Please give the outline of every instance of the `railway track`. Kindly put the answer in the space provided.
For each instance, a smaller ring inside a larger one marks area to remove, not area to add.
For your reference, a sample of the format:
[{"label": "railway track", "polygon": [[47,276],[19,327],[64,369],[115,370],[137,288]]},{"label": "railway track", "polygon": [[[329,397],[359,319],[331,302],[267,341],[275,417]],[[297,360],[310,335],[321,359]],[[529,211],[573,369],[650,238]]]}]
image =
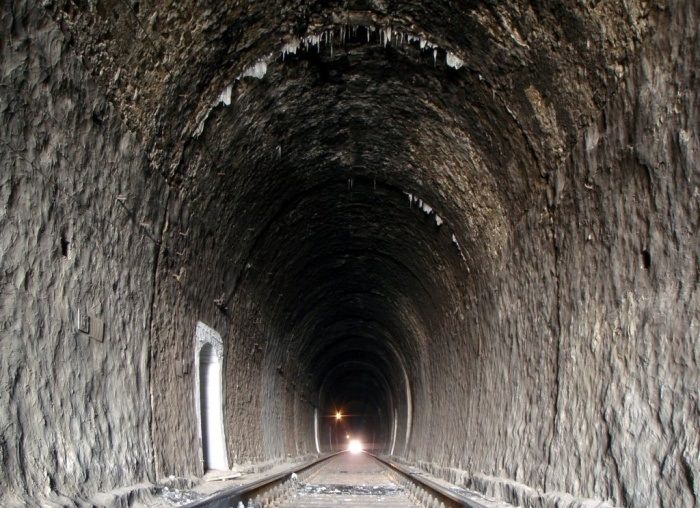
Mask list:
[{"label": "railway track", "polygon": [[222,491],[211,497],[184,505],[188,508],[316,508],[338,506],[380,506],[394,508],[412,507],[445,508],[458,507],[487,508],[481,503],[414,473],[399,465],[376,457],[368,453],[352,454],[348,452],[340,452],[303,465],[294,469],[265,478],[247,485],[236,487]]}]

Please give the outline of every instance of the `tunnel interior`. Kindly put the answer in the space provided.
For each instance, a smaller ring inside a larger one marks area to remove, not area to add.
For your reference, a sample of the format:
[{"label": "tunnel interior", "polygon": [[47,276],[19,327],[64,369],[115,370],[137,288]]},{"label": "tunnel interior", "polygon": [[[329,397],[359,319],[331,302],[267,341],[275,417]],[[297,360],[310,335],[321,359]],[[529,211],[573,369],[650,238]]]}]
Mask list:
[{"label": "tunnel interior", "polygon": [[[447,315],[462,311],[468,295],[468,279],[484,272],[500,241],[497,231],[488,231],[487,220],[507,228],[506,214],[521,215],[530,197],[525,182],[495,175],[479,161],[493,152],[486,149],[487,132],[502,136],[497,119],[478,119],[475,105],[465,101],[464,90],[474,85],[471,78],[443,61],[437,66],[437,52],[445,60],[447,53],[404,33],[359,26],[352,28],[332,26],[289,50],[284,49],[259,72],[260,61],[222,92],[221,100],[205,113],[198,134],[183,149],[183,159],[217,169],[214,182],[203,176],[208,209],[203,213],[222,217],[221,246],[242,266],[231,287],[223,287],[221,311],[234,314],[243,302],[252,302],[254,312],[274,337],[266,344],[263,382],[276,387],[278,374],[293,383],[309,382],[310,398],[324,416],[347,411],[346,430],[365,434],[377,450],[395,450],[394,434],[408,435],[411,384],[424,384],[421,358],[430,348],[447,349]],[[450,168],[473,167],[475,174],[449,177]],[[324,448],[333,427],[321,426],[320,444]],[[465,127],[472,122],[480,126],[479,140]],[[445,157],[426,158],[424,154],[435,149]],[[517,192],[522,199],[510,202],[505,196]],[[421,91],[433,85],[441,92],[436,94]],[[471,204],[458,188],[474,195]],[[390,46],[391,36],[407,40]],[[408,440],[400,440],[400,450],[408,447]],[[337,449],[336,436],[328,441]],[[480,217],[466,210],[478,209]],[[432,132],[430,141],[421,133]]]},{"label": "tunnel interior", "polygon": [[690,1],[664,7],[649,2],[309,0],[211,3],[139,1],[106,2],[9,0],[2,14],[2,161],[2,263],[6,281],[0,306],[2,372],[11,411],[0,416],[1,502],[76,499],[166,477],[198,478],[211,469],[255,467],[341,450],[350,438],[360,438],[367,450],[419,467],[455,483],[524,506],[576,506],[594,499],[627,506],[698,502],[699,279],[698,4]]}]

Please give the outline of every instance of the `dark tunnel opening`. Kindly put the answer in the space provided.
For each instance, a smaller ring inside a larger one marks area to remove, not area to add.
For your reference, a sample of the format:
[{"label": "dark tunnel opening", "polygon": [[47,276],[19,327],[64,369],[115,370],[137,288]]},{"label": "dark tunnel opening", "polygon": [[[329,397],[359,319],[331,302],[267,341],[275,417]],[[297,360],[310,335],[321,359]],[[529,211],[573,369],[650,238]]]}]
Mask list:
[{"label": "dark tunnel opening", "polygon": [[326,389],[327,395],[321,399],[320,409],[325,418],[319,438],[320,446],[329,451],[345,450],[352,439],[359,440],[367,450],[377,453],[388,451],[386,443],[391,439],[391,429],[393,425],[391,418],[393,410],[386,380],[379,378],[380,374],[371,370],[368,365],[351,360],[340,365],[330,373]]}]

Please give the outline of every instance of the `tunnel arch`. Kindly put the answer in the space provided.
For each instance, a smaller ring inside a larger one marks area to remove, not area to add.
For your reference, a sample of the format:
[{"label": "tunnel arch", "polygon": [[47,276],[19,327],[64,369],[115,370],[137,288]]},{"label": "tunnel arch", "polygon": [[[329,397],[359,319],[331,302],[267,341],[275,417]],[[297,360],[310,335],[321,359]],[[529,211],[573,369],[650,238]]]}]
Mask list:
[{"label": "tunnel arch", "polygon": [[[689,422],[696,421],[698,306],[697,267],[698,69],[697,3],[628,1],[282,0],[213,3],[89,2],[10,0],[1,18],[0,103],[0,260],[5,279],[0,283],[0,385],[10,398],[9,411],[0,414],[0,500],[32,505],[36,496],[58,504],[121,486],[203,474],[210,464],[202,428],[202,380],[220,368],[222,466],[243,469],[307,459],[325,448],[318,427],[334,395],[364,416],[381,452],[469,488],[527,506],[594,505],[589,497],[629,506],[697,503],[698,434]],[[105,325],[102,341],[86,332],[85,316]],[[195,337],[205,321],[216,339],[202,344]],[[65,255],[64,231],[70,231],[70,256]]]}]

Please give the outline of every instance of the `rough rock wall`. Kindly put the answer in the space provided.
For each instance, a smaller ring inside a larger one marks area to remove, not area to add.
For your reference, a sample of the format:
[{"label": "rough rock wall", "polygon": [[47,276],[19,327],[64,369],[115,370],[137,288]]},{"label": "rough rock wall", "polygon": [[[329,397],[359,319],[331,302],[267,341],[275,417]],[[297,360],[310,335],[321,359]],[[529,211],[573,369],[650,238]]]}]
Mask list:
[{"label": "rough rock wall", "polygon": [[[156,455],[156,476],[196,474],[202,474],[194,397],[194,376],[198,374],[194,369],[194,341],[197,322],[201,321],[218,332],[224,341],[224,367],[232,360],[227,340],[229,331],[226,321],[213,304],[214,297],[206,292],[206,284],[210,281],[211,249],[191,250],[192,259],[185,258],[183,244],[206,245],[205,237],[209,230],[199,227],[189,227],[196,216],[181,199],[174,198],[169,202],[157,275],[157,284],[152,325],[151,371],[152,383],[151,401],[153,408],[153,439]],[[201,286],[193,281],[204,275]],[[227,393],[228,386],[224,385],[224,397]]]},{"label": "rough rock wall", "polygon": [[[449,465],[465,472],[465,483],[525,506],[567,506],[584,498],[609,499],[613,504],[627,506],[696,506],[700,497],[700,405],[700,324],[698,320],[700,249],[700,167],[698,74],[700,49],[697,3],[689,2],[663,10],[654,21],[656,31],[636,63],[625,68],[621,86],[599,117],[584,132],[567,161],[553,180],[547,201],[534,208],[517,224],[500,267],[491,280],[479,281],[472,312],[466,317],[470,347],[460,346],[472,360],[439,371],[450,372],[444,383],[460,391],[454,400],[466,401],[451,418],[433,422],[432,433],[420,426],[410,456],[429,465]],[[445,430],[458,444],[436,438]],[[449,354],[439,359],[451,363]]]},{"label": "rough rock wall", "polygon": [[[3,413],[2,483],[37,496],[52,490],[71,495],[132,483],[151,471],[149,434],[153,441],[156,475],[201,473],[193,396],[193,335],[199,319],[219,331],[226,344],[225,387],[228,454],[231,462],[259,461],[312,449],[312,409],[299,378],[311,373],[321,378],[325,347],[335,350],[364,314],[375,318],[352,347],[375,358],[392,356],[369,340],[401,348],[413,385],[415,414],[411,458],[469,469],[472,483],[534,505],[536,493],[521,486],[613,499],[616,503],[689,503],[697,482],[697,80],[697,7],[689,1],[659,15],[654,36],[635,65],[637,20],[646,27],[646,10],[613,2],[581,6],[579,23],[574,2],[512,6],[505,18],[474,8],[446,26],[444,13],[457,11],[458,2],[407,3],[382,21],[408,31],[425,11],[424,31],[470,60],[458,76],[409,44],[396,53],[375,41],[359,50],[361,66],[312,58],[318,47],[288,64],[276,60],[264,80],[242,83],[232,106],[212,110],[201,138],[191,135],[218,93],[244,68],[288,39],[264,35],[279,16],[284,37],[297,32],[285,23],[297,18],[311,35],[330,23],[307,13],[301,0],[299,16],[269,2],[252,5],[246,16],[222,3],[221,14],[184,2],[164,15],[158,2],[94,4],[83,10],[68,2],[49,3],[94,74],[89,77],[67,56],[59,32],[35,16],[32,38],[25,38],[15,4],[3,16],[3,32],[21,34],[3,47],[5,140],[19,139],[21,156],[35,164],[27,179],[9,148],[3,149],[11,185],[4,185],[3,237],[11,246],[3,252],[3,325],[2,361],[15,415]],[[166,195],[165,186],[144,181],[143,158],[88,82],[98,80],[132,124],[148,133],[149,163],[187,189]],[[83,342],[73,331],[72,301],[101,301],[110,328],[120,318],[121,341]],[[448,234],[438,243],[432,215],[421,225],[407,220],[405,192],[417,193],[439,208],[463,247],[455,251]],[[67,276],[40,265],[63,248],[50,242],[69,222]],[[334,93],[316,94],[317,70],[331,68],[323,89],[345,90],[343,72],[356,84],[344,111]],[[75,400],[114,401],[120,412],[98,412],[94,425]],[[608,83],[620,89],[588,131],[578,130],[607,99]],[[344,259],[348,240],[357,248],[382,248],[386,254]],[[339,126],[357,101],[358,121],[348,136]],[[60,439],[28,439],[37,435],[38,414]],[[64,450],[80,450],[80,471],[63,466]],[[328,176],[338,163],[360,173],[349,179]],[[506,20],[528,27],[528,51]],[[148,427],[146,367],[151,373],[152,426]],[[166,231],[159,250],[148,243],[163,227]],[[401,411],[397,453],[403,453],[404,417]],[[87,463],[114,467],[87,476]],[[348,148],[360,158],[347,163],[341,156]],[[62,128],[43,128],[50,113]],[[477,157],[468,152],[468,139],[477,140]],[[93,244],[75,241],[88,230]],[[347,319],[340,331],[325,324]],[[46,288],[51,307],[37,297]],[[27,258],[38,266],[27,277]],[[555,177],[547,172],[567,160]],[[549,202],[537,197],[549,186]],[[16,127],[32,120],[40,127]],[[414,76],[411,86],[397,77]]]},{"label": "rough rock wall", "polygon": [[[34,2],[4,2],[0,19],[0,495],[0,505],[63,496],[74,498],[142,481],[153,476],[153,452],[149,432],[150,415],[148,357],[150,316],[158,238],[162,224],[163,180],[149,173],[137,138],[127,130],[89,78],[59,29]],[[100,342],[77,330],[78,311],[104,319],[104,340]]]},{"label": "rough rock wall", "polygon": [[151,354],[153,429],[157,476],[176,475],[201,475],[203,471],[194,400],[194,336],[197,322],[202,321],[220,334],[224,343],[223,391],[225,432],[230,466],[251,463],[260,463],[314,452],[313,423],[313,407],[307,402],[299,404],[303,395],[289,379],[267,360],[271,352],[285,346],[278,333],[261,315],[261,307],[256,287],[244,287],[230,299],[226,298],[239,275],[232,265],[230,246],[235,244],[234,220],[228,220],[227,209],[232,207],[227,195],[216,200],[198,200],[196,194],[201,188],[195,187],[170,200],[160,258],[152,328],[153,346]]},{"label": "rough rock wall", "polygon": [[678,3],[659,15],[657,31],[635,66],[627,70],[622,86],[598,123],[589,127],[557,182],[556,218],[559,342],[557,408],[546,488],[609,496],[624,506],[695,506],[700,499],[700,407],[697,402],[700,391],[700,194],[700,75],[699,7],[697,2]]}]

